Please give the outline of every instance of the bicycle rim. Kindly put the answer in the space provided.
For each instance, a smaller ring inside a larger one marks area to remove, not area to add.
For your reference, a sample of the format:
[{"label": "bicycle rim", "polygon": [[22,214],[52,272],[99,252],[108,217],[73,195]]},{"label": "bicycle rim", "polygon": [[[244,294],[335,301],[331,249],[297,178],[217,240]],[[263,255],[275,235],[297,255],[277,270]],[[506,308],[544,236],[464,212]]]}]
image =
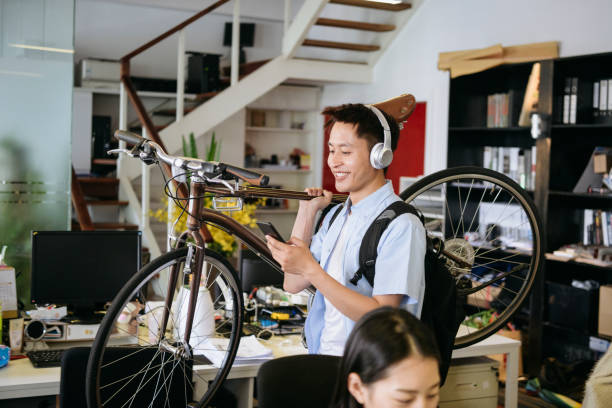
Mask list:
[{"label": "bicycle rim", "polygon": [[528,193],[509,177],[487,169],[476,167],[458,167],[444,170],[425,177],[409,187],[400,195],[402,199],[418,208],[425,216],[427,235],[442,239],[446,251],[455,256],[455,262],[446,256],[446,263],[457,282],[459,295],[463,300],[466,316],[460,327],[455,342],[455,348],[465,347],[480,341],[496,332],[504,326],[524,301],[543,262],[541,223],[535,206]]},{"label": "bicycle rim", "polygon": [[[86,390],[89,407],[202,407],[208,404],[229,372],[237,350],[242,319],[242,300],[234,270],[225,259],[213,251],[205,250],[202,278],[198,293],[190,340],[186,342],[185,335],[189,297],[189,284],[191,275],[184,272],[188,248],[181,248],[155,259],[130,280],[114,299],[101,324],[92,348],[87,366]],[[166,299],[171,295],[167,329],[160,334]],[[178,278],[175,285],[169,285],[169,271],[176,268]],[[212,276],[211,282],[207,282],[207,276]]]}]

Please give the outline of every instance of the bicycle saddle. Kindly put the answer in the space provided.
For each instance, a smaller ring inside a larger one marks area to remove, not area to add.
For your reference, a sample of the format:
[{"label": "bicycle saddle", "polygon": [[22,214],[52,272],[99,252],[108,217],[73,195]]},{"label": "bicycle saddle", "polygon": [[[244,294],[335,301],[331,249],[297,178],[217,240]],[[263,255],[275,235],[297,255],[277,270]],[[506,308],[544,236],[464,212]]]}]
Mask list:
[{"label": "bicycle saddle", "polygon": [[393,117],[399,124],[407,120],[414,110],[416,105],[416,101],[414,96],[410,94],[403,94],[396,97],[380,102],[372,104],[374,106]]}]

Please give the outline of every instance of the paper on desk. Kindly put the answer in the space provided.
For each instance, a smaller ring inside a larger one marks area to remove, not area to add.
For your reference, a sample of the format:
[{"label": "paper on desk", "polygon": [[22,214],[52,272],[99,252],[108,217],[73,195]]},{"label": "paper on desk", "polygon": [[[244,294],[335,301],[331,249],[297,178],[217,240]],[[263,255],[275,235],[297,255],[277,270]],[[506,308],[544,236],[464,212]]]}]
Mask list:
[{"label": "paper on desk", "polygon": [[15,269],[6,265],[2,265],[0,268],[0,300],[2,307],[2,311],[17,311],[16,281],[15,280]]},{"label": "paper on desk", "polygon": [[[260,343],[255,336],[241,337],[234,365],[260,362],[274,358],[272,351]],[[229,339],[223,338],[208,338],[201,347],[196,348],[196,353],[205,355],[216,367],[220,367],[226,355]]]}]

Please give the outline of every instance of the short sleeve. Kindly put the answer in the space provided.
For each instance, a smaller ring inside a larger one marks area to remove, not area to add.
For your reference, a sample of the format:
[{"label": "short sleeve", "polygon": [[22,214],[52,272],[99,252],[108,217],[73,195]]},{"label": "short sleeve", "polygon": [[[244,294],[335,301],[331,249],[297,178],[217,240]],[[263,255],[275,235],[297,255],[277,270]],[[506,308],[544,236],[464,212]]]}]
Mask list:
[{"label": "short sleeve", "polygon": [[378,245],[378,253],[375,266],[376,270],[372,295],[399,294],[409,297],[403,300],[402,304],[421,304],[425,286],[424,263],[426,248],[426,239],[424,227],[418,218],[411,214],[402,214],[390,223],[382,235]]}]

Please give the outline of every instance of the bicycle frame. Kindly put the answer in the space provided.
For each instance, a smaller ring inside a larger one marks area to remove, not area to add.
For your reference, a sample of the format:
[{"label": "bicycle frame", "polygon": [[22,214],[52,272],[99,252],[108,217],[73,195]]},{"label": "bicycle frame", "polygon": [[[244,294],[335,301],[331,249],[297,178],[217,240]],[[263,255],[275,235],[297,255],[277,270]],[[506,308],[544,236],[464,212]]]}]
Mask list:
[{"label": "bicycle frame", "polygon": [[[190,339],[198,292],[202,277],[202,271],[204,256],[205,240],[200,231],[202,224],[211,224],[234,236],[280,273],[283,273],[281,267],[273,258],[265,242],[247,228],[232,218],[216,210],[205,208],[203,204],[203,198],[206,192],[209,191],[207,183],[199,181],[195,181],[193,176],[191,183],[187,224],[187,230],[180,235],[176,244],[175,249],[186,246],[188,235],[194,239],[193,252],[189,251],[185,264],[185,268],[190,267],[192,277],[184,337],[187,345]],[[160,333],[160,340],[167,327],[169,316],[174,296],[167,296]],[[168,293],[173,293],[172,291],[176,286],[180,274],[179,265],[175,263],[171,270],[168,283]],[[207,287],[218,277],[211,274],[205,277]],[[277,198],[280,196],[274,194],[266,195],[260,192],[259,197]],[[295,198],[296,192],[291,192],[283,197],[289,198]],[[218,188],[213,187],[209,189],[218,193]]]}]

